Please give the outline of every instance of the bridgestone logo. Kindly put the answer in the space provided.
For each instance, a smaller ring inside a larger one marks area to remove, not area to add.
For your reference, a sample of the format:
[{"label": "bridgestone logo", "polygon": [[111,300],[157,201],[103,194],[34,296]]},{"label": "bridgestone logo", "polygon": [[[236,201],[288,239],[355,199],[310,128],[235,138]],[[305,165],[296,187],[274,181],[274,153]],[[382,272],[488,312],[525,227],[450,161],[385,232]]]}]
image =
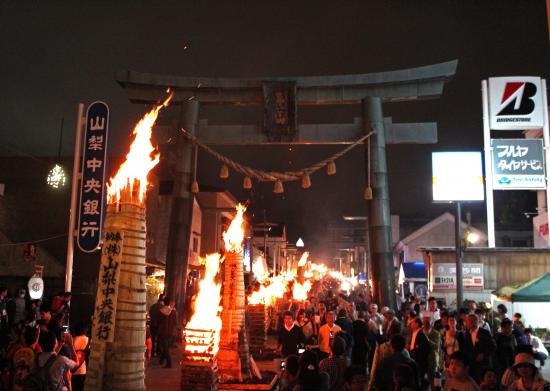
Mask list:
[{"label": "bridgestone logo", "polygon": [[496,122],[530,122],[531,120],[531,118],[498,118],[497,117]]}]

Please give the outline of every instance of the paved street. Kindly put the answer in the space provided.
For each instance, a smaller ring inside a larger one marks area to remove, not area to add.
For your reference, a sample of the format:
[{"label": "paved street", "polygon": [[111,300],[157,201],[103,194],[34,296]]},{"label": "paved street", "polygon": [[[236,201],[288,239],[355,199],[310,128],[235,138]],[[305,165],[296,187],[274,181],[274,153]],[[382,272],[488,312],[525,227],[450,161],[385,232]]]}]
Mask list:
[{"label": "paved street", "polygon": [[[145,381],[147,390],[176,391],[180,391],[180,374],[181,369],[179,364],[182,356],[180,348],[172,348],[171,351],[172,359],[173,363],[172,368],[164,368],[158,364],[158,358],[153,358],[146,368],[146,381]],[[275,360],[273,361],[259,361],[257,363],[261,371],[278,371],[279,364],[279,360]]]}]

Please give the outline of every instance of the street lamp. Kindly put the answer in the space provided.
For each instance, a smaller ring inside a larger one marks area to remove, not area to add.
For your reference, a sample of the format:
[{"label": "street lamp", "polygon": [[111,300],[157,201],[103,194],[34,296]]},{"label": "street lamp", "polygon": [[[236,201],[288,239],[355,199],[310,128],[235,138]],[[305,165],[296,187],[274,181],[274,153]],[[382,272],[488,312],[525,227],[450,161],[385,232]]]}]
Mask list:
[{"label": "street lamp", "polygon": [[52,187],[52,188],[57,189],[64,186],[66,182],[66,175],[63,169],[63,167],[58,164],[54,164],[56,165],[50,170],[46,179],[47,184]]},{"label": "street lamp", "polygon": [[302,247],[304,247],[304,243],[302,239],[300,238],[299,238],[296,243],[296,247],[304,248]]},{"label": "street lamp", "polygon": [[[46,181],[48,185],[55,189],[61,188],[65,186],[66,180],[67,178],[62,166],[60,164],[56,163],[54,167],[49,171]],[[60,135],[58,149],[58,154],[57,158],[60,162],[63,131],[64,118],[62,118],[61,121]]]}]

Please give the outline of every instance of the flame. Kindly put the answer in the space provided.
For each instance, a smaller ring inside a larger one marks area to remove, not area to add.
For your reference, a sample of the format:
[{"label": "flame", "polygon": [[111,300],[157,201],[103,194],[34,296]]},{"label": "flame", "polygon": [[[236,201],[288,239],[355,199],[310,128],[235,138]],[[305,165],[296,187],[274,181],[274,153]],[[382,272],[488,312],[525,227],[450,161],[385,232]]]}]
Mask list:
[{"label": "flame", "polygon": [[227,231],[223,233],[223,238],[225,245],[226,251],[231,252],[237,252],[237,253],[242,251],[242,244],[244,237],[244,223],[243,214],[246,209],[242,204],[238,204],[236,208],[237,209],[237,213],[235,217],[232,221]]},{"label": "flame", "polygon": [[327,271],[327,267],[323,264],[318,264],[312,263],[311,265],[311,269],[312,271],[316,271],[322,274],[325,274]]},{"label": "flame", "polygon": [[[128,188],[132,194],[135,181],[139,186],[139,199],[142,204],[147,187],[147,176],[151,169],[155,167],[159,162],[160,156],[151,143],[151,135],[153,126],[161,109],[168,105],[173,96],[173,91],[162,104],[156,106],[146,114],[142,118],[135,127],[133,131],[135,138],[130,147],[130,150],[126,156],[126,161],[122,163],[117,173],[109,182],[107,186],[108,192],[108,203],[120,203],[121,191]],[[153,157],[150,156],[154,153]]]},{"label": "flame", "polygon": [[[222,326],[222,321],[220,315],[222,308],[220,304],[221,298],[221,285],[215,282],[216,275],[218,274],[220,265],[220,254],[208,254],[205,258],[201,258],[201,262],[205,263],[205,274],[199,284],[199,290],[194,303],[195,312],[190,320],[187,324],[184,332],[186,342],[185,351],[191,353],[191,357],[198,354],[215,356],[219,349],[220,333]],[[195,356],[194,359],[201,360],[207,360],[207,357]]]},{"label": "flame", "polygon": [[303,253],[298,263],[298,267],[302,267],[306,265],[309,255],[309,251],[308,253],[307,251]]},{"label": "flame", "polygon": [[272,304],[279,298],[283,298],[286,291],[288,283],[285,279],[283,275],[273,277],[269,278],[265,284],[261,285],[259,290],[251,293],[248,298],[248,304],[263,304],[268,305]]},{"label": "flame", "polygon": [[268,276],[268,274],[264,267],[264,261],[263,257],[259,256],[254,259],[252,266],[252,270],[253,274],[257,281],[262,282],[266,280]]},{"label": "flame", "polygon": [[303,301],[307,300],[309,291],[311,290],[312,286],[311,281],[307,280],[302,284],[301,284],[297,281],[294,282],[293,291],[293,299],[299,301]]}]

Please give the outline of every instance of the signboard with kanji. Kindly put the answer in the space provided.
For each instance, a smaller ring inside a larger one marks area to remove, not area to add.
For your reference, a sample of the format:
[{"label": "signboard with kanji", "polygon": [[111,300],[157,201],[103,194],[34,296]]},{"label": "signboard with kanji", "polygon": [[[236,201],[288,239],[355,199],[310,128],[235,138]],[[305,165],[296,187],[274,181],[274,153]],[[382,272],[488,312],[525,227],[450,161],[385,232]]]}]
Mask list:
[{"label": "signboard with kanji", "polygon": [[[456,265],[453,263],[436,263],[432,265],[433,275],[433,290],[439,290],[456,289]],[[484,285],[483,264],[473,263],[465,263],[463,266],[463,285],[465,289],[483,289]]]},{"label": "signboard with kanji", "polygon": [[109,124],[109,107],[104,102],[96,101],[89,106],[87,111],[82,166],[82,179],[80,193],[80,198],[77,233],[77,245],[83,252],[95,252],[100,245],[105,193],[106,156]]},{"label": "signboard with kanji", "polygon": [[122,257],[123,233],[119,231],[106,231],[104,242],[102,248],[102,252],[95,309],[93,321],[93,331],[92,338],[100,342],[113,342],[119,283]]},{"label": "signboard with kanji", "polygon": [[545,189],[544,148],[542,139],[491,139],[493,170],[493,188],[500,190],[513,189],[518,190]]}]

